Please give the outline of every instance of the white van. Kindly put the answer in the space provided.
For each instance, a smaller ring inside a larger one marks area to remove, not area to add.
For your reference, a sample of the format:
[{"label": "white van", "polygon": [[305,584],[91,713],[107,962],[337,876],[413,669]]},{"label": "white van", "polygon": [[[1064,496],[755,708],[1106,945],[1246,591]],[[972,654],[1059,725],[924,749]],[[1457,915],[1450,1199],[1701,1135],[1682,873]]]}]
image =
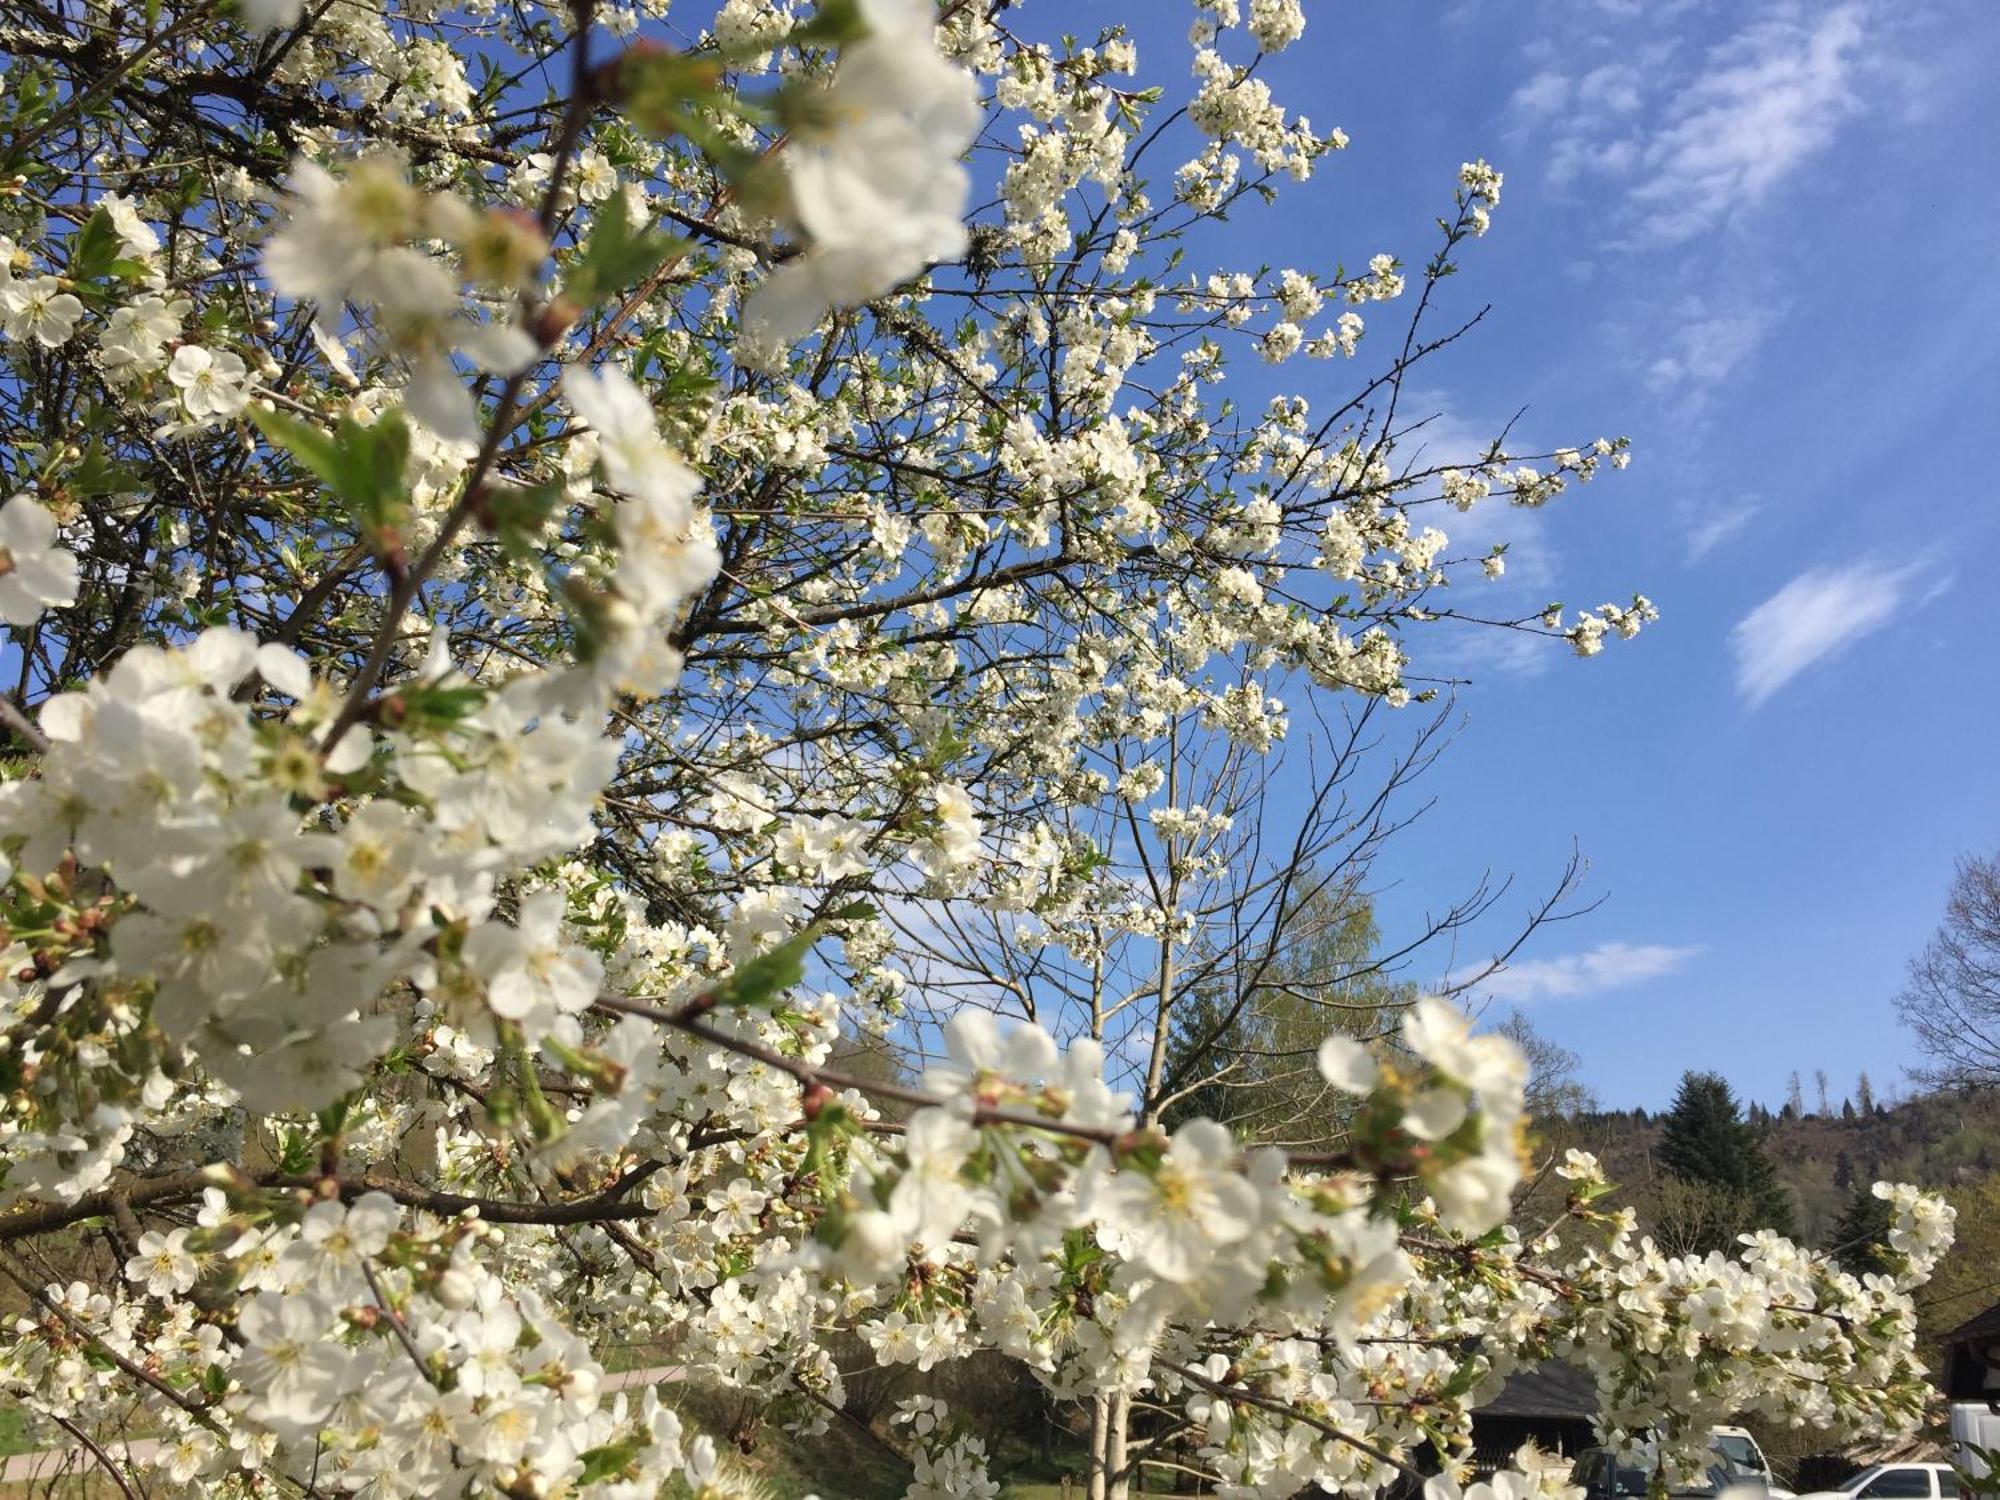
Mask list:
[{"label": "white van", "polygon": [[1710,1429],[1711,1447],[1737,1474],[1761,1479],[1769,1495],[1776,1500],[1796,1500],[1792,1492],[1778,1485],[1768,1460],[1750,1432],[1742,1427],[1718,1426]]},{"label": "white van", "polygon": [[1962,1402],[1952,1405],[1950,1423],[1955,1462],[1958,1472],[1956,1486],[1957,1494],[1967,1500],[1975,1493],[1993,1495],[1997,1477],[1990,1469],[1987,1457],[2000,1451],[2000,1413],[1991,1402]]}]

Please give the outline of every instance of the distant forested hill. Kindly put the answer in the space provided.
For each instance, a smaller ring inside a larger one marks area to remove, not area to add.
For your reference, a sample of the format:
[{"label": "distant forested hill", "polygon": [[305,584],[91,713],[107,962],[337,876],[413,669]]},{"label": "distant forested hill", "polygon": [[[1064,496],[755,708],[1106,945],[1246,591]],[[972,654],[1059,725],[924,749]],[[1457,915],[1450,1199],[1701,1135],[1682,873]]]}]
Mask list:
[{"label": "distant forested hill", "polygon": [[[1907,1181],[1943,1190],[1958,1210],[1958,1244],[1918,1300],[1928,1342],[2000,1298],[2000,1091],[1931,1093],[1863,1109],[1834,1101],[1826,1114],[1751,1106],[1747,1114],[1762,1147],[1795,1202],[1798,1233],[1808,1243],[1827,1248],[1838,1246],[1855,1198],[1877,1180]],[[1658,1160],[1662,1116],[1637,1110],[1588,1112],[1541,1123],[1541,1150],[1558,1158],[1566,1146],[1595,1152],[1640,1214],[1641,1225],[1671,1243],[1674,1190]]]}]

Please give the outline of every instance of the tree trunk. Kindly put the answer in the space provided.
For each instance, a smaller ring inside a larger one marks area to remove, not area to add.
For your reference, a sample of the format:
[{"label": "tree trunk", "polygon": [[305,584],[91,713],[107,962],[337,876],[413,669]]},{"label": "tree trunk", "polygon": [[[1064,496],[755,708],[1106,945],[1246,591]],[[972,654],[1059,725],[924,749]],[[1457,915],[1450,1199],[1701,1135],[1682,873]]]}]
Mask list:
[{"label": "tree trunk", "polygon": [[1107,1500],[1107,1459],[1109,1424],[1109,1400],[1105,1395],[1099,1394],[1092,1397],[1092,1417],[1087,1486],[1087,1500]]},{"label": "tree trunk", "polygon": [[1127,1471],[1131,1399],[1129,1393],[1119,1392],[1111,1398],[1107,1422],[1107,1467],[1109,1471],[1108,1500],[1128,1500],[1131,1492],[1131,1476]]}]

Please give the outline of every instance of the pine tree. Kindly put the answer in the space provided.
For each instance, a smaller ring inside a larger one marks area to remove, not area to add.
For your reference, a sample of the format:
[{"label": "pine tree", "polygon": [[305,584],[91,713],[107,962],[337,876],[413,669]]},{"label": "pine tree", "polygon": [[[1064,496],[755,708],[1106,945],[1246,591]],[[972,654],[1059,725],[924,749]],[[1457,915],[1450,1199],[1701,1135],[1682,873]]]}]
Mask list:
[{"label": "pine tree", "polygon": [[1875,1101],[1873,1087],[1867,1072],[1863,1069],[1858,1076],[1856,1095],[1857,1108],[1864,1117],[1875,1113]]},{"label": "pine tree", "polygon": [[1844,1149],[1837,1154],[1834,1172],[1834,1186],[1843,1189],[1848,1189],[1853,1185],[1854,1175],[1852,1160]]},{"label": "pine tree", "polygon": [[1759,1143],[1755,1131],[1743,1120],[1738,1102],[1726,1080],[1717,1074],[1688,1072],[1684,1076],[1673,1106],[1665,1117],[1657,1156],[1665,1172],[1685,1182],[1705,1184],[1734,1199],[1734,1212],[1719,1216],[1705,1248],[1728,1249],[1738,1233],[1762,1227],[1790,1233],[1795,1222],[1791,1200]]},{"label": "pine tree", "polygon": [[1832,1231],[1830,1247],[1838,1262],[1857,1275],[1880,1270],[1882,1250],[1892,1223],[1892,1215],[1887,1201],[1874,1196],[1871,1185],[1864,1179],[1855,1182],[1848,1204]]}]

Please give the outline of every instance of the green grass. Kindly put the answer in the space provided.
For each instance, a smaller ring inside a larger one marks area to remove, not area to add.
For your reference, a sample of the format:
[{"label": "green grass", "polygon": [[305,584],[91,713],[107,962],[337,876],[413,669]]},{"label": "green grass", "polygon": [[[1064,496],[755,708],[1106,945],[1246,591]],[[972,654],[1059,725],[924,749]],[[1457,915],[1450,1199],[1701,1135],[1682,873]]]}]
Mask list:
[{"label": "green grass", "polygon": [[[832,1500],[898,1500],[911,1480],[908,1466],[848,1421],[837,1420],[818,1438],[795,1438],[776,1426],[757,1426],[749,1453],[743,1453],[734,1440],[752,1408],[735,1392],[678,1384],[661,1387],[661,1395],[693,1430],[707,1433],[763,1483],[773,1500],[798,1500],[813,1494]],[[1031,1444],[1002,1436],[989,1468],[1002,1484],[1002,1500],[1064,1500],[1060,1477],[1065,1470],[1074,1476],[1069,1500],[1085,1500],[1083,1451],[1060,1451],[1045,1461]],[[1134,1490],[1132,1500],[1151,1500],[1168,1492]]]},{"label": "green grass", "polygon": [[598,1350],[599,1361],[608,1373],[664,1366],[674,1366],[682,1362],[673,1352],[670,1343],[658,1340],[646,1340],[630,1343],[616,1343]]},{"label": "green grass", "polygon": [[[737,1392],[677,1382],[660,1388],[661,1400],[672,1406],[693,1430],[709,1434],[719,1449],[761,1480],[774,1500],[800,1500],[808,1494],[850,1500],[898,1500],[910,1481],[907,1467],[850,1423],[836,1419],[821,1437],[796,1439],[777,1426],[756,1423],[757,1403]],[[736,1440],[747,1435],[749,1452]]]},{"label": "green grass", "polygon": [[[798,1439],[769,1424],[753,1428],[750,1452],[743,1453],[736,1441],[754,1408],[738,1394],[699,1385],[670,1383],[659,1390],[663,1401],[676,1409],[692,1431],[704,1432],[762,1482],[772,1500],[801,1500],[810,1494],[846,1500],[899,1500],[910,1479],[908,1468],[849,1422],[838,1420],[819,1438]],[[1002,1500],[1064,1500],[1059,1477],[1066,1466],[1075,1476],[1069,1500],[1085,1500],[1081,1453],[1063,1453],[1047,1464],[1028,1444],[1002,1439],[992,1467],[1002,1482]],[[0,1458],[50,1445],[32,1434],[22,1410],[0,1402]],[[605,1363],[613,1368],[635,1368],[674,1360],[657,1346],[640,1344],[614,1351]],[[94,1494],[89,1478],[60,1480],[63,1494]],[[1134,1492],[1134,1500],[1155,1492]]]},{"label": "green grass", "polygon": [[29,1435],[27,1419],[19,1409],[9,1404],[0,1404],[0,1458],[34,1450],[41,1444]]}]

